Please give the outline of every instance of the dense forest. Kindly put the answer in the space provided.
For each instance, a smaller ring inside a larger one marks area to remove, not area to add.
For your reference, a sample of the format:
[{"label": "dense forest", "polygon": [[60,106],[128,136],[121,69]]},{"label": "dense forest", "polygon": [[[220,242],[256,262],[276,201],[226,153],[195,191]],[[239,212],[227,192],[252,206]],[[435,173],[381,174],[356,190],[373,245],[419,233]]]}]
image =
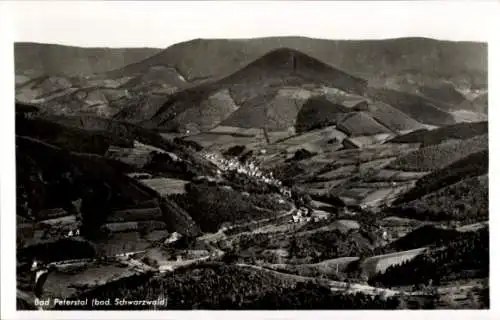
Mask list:
[{"label": "dense forest", "polygon": [[399,136],[389,141],[391,143],[421,143],[422,147],[439,144],[445,140],[458,139],[468,139],[478,135],[487,134],[488,132],[488,123],[486,122],[464,123],[460,123],[448,126],[441,127],[433,130],[429,130],[423,129],[414,131],[404,135]]},{"label": "dense forest", "polygon": [[351,110],[341,105],[332,103],[327,99],[323,97],[314,97],[307,100],[298,113],[295,127],[296,133],[302,133],[316,129],[320,129],[331,125],[335,125],[343,116]]},{"label": "dense forest", "polygon": [[478,152],[488,150],[488,135],[480,135],[466,140],[451,140],[443,142],[437,145],[431,145],[406,154],[395,159],[387,168],[397,170],[418,172],[433,171],[444,168],[462,159],[468,155]]},{"label": "dense forest", "polygon": [[[88,297],[102,299],[110,298],[113,302],[115,298],[131,300],[155,300],[161,297],[168,299],[168,304],[158,309],[179,310],[204,309],[218,310],[263,309],[271,310],[277,309],[396,309],[401,304],[397,298],[385,299],[381,297],[362,294],[348,294],[333,293],[330,289],[314,283],[299,283],[292,281],[283,280],[278,277],[264,272],[231,265],[217,264],[206,264],[177,271],[166,276],[149,278],[142,277],[130,278],[114,283],[107,284],[87,293],[81,298]],[[115,309],[151,309],[151,306],[114,306]]]},{"label": "dense forest", "polygon": [[473,177],[483,175],[488,173],[489,159],[488,154],[489,156],[488,150],[483,150],[469,155],[457,161],[442,169],[437,170],[429,174],[418,180],[414,188],[413,188],[395,200],[394,204],[399,204],[417,199],[432,192],[453,184],[469,177]]},{"label": "dense forest", "polygon": [[385,254],[400,251],[404,251],[429,246],[437,247],[445,245],[449,242],[459,239],[463,236],[463,233],[452,229],[443,229],[430,225],[424,225],[402,237],[382,247],[377,247],[375,250],[375,254]]},{"label": "dense forest", "polygon": [[338,230],[331,231],[324,231],[291,238],[288,249],[291,258],[296,258],[300,259],[307,258],[311,258],[311,263],[315,263],[320,261],[339,257],[372,255],[374,246],[370,237],[362,231],[352,231],[345,233]]},{"label": "dense forest", "polygon": [[487,176],[469,178],[450,186],[445,187],[418,199],[402,204],[391,209],[395,215],[422,220],[433,221],[457,221],[467,224],[483,221],[488,219],[489,211],[489,201],[488,178]]},{"label": "dense forest", "polygon": [[442,282],[465,278],[473,276],[478,278],[489,276],[489,232],[487,227],[476,232],[464,232],[460,238],[448,242],[446,246],[432,251],[430,254],[419,255],[414,259],[397,266],[390,267],[382,274],[378,274],[370,279],[369,283],[373,285],[386,287],[412,285],[428,285],[431,280],[434,285],[438,285]]},{"label": "dense forest", "polygon": [[262,209],[256,206],[260,206],[275,209],[284,207],[274,203],[271,199],[264,197],[248,196],[252,199],[251,201],[240,193],[234,190],[203,184],[190,184],[186,186],[187,193],[183,195],[173,195],[171,198],[181,207],[188,212],[193,219],[202,227],[202,231],[207,232],[216,232],[224,222],[234,223],[259,219],[269,218],[276,215],[274,211]]}]

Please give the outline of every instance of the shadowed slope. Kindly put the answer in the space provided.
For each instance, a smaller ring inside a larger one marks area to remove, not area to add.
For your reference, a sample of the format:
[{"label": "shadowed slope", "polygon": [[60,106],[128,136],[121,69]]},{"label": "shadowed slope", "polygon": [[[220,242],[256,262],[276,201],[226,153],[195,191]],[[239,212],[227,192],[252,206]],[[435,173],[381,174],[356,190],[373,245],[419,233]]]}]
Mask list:
[{"label": "shadowed slope", "polygon": [[335,104],[323,97],[314,97],[316,98],[311,98],[303,105],[298,114],[295,126],[296,132],[301,133],[315,129],[321,128],[330,125],[335,124],[347,113],[351,111],[349,109],[341,105]]},{"label": "shadowed slope", "polygon": [[412,94],[384,88],[378,88],[370,87],[368,91],[368,96],[373,99],[386,103],[396,108],[421,123],[440,126],[455,123],[453,116],[443,110],[447,108],[434,101],[433,102],[423,97]]},{"label": "shadowed slope", "polygon": [[488,134],[488,122],[478,122],[476,123],[460,123],[448,126],[441,127],[433,130],[418,130],[396,137],[387,142],[392,143],[420,143],[425,146],[438,144],[446,140],[458,139],[462,140],[471,138],[479,135]]}]

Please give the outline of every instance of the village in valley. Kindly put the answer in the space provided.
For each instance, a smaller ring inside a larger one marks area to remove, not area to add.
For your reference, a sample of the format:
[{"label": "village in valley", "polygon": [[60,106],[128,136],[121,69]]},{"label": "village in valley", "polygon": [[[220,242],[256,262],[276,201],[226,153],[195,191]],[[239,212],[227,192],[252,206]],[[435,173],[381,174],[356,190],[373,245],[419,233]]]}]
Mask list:
[{"label": "village in valley", "polygon": [[[299,37],[247,39],[195,39],[164,49],[93,49],[29,43],[16,43],[16,151],[17,307],[21,310],[88,310],[91,306],[59,305],[37,305],[36,301],[75,300],[168,300],[168,306],[95,305],[96,310],[295,309],[489,309],[488,104],[487,73],[481,57],[486,56],[486,44],[410,38],[364,41],[322,40]],[[34,51],[46,52],[43,67],[31,58]],[[109,61],[110,70],[94,61]],[[59,58],[68,70],[59,69]]]}]

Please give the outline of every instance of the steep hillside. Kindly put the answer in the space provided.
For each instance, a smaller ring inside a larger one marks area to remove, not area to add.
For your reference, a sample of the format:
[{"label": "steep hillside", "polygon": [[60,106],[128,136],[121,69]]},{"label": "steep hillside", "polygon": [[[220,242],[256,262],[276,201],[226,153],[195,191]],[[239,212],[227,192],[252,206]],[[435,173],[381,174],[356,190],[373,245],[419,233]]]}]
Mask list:
[{"label": "steep hillside", "polygon": [[388,287],[399,286],[405,286],[421,284],[426,285],[433,283],[434,285],[447,282],[470,278],[471,276],[481,278],[488,277],[489,273],[489,228],[484,228],[476,232],[465,232],[457,239],[450,239],[444,248],[420,255],[414,259],[405,263],[388,268],[384,273],[378,274],[369,280],[369,284]]},{"label": "steep hillside", "polygon": [[105,131],[89,132],[79,128],[74,128],[68,127],[43,119],[25,119],[21,117],[16,117],[16,134],[38,139],[39,140],[64,149],[70,151],[82,153],[88,153],[104,155],[110,145],[127,146],[133,144],[133,140],[111,134]]},{"label": "steep hillside", "polygon": [[415,130],[423,127],[423,125],[406,114],[396,108],[382,102],[376,102],[369,104],[368,109],[369,112],[376,121],[393,131]]},{"label": "steep hillside", "polygon": [[111,117],[117,113],[121,108],[120,101],[131,99],[132,94],[126,89],[98,87],[84,87],[82,88],[74,88],[62,95],[58,96],[54,96],[49,99],[40,102],[40,107],[44,113],[55,115],[64,115],[68,116],[83,115],[92,115],[106,117]]},{"label": "steep hillside", "polygon": [[108,136],[119,137],[129,141],[134,140],[175,154],[183,160],[183,163],[175,163],[175,171],[180,171],[184,176],[192,178],[199,175],[213,175],[215,171],[215,166],[204,159],[199,155],[190,147],[182,142],[182,140],[176,139],[172,140],[163,138],[157,133],[129,123],[103,118],[92,116],[58,117],[52,116],[46,118],[49,120],[67,127],[71,127],[83,129],[89,132],[100,133],[104,133]]},{"label": "steep hillside", "polygon": [[421,86],[419,89],[420,94],[428,98],[443,102],[449,105],[451,110],[455,109],[462,103],[467,99],[460,93],[460,92],[456,90],[454,86],[450,84],[442,84],[438,86]]},{"label": "steep hillside", "polygon": [[110,108],[118,110],[112,118],[121,121],[127,121],[133,123],[139,123],[149,119],[155,115],[159,109],[165,102],[168,98],[169,94],[155,92],[147,94],[135,92],[129,97],[114,101],[110,104]]},{"label": "steep hillside", "polygon": [[178,73],[174,68],[163,66],[152,66],[142,74],[136,76],[131,79],[122,85],[122,87],[130,89],[136,89],[144,87],[147,88],[155,87],[168,89],[171,88],[176,88],[185,87],[187,84],[183,76]]},{"label": "steep hillside", "polygon": [[27,206],[16,214],[36,217],[42,209],[59,208],[72,208],[71,202],[79,198],[86,198],[84,202],[101,201],[101,211],[91,214],[98,214],[107,207],[129,205],[150,199],[150,195],[137,188],[124,174],[126,170],[131,171],[126,165],[117,165],[117,163],[96,155],[80,154],[74,154],[62,149],[32,138],[19,136],[16,140],[17,181],[18,199],[25,198]]},{"label": "steep hillside", "polygon": [[432,171],[444,168],[454,162],[466,157],[471,154],[488,149],[488,135],[484,134],[465,140],[455,140],[444,142],[440,144],[428,146],[407,154],[400,157],[390,164],[388,168],[406,171]]},{"label": "steep hillside", "polygon": [[387,252],[409,250],[429,246],[437,246],[446,245],[450,240],[459,238],[461,234],[460,232],[453,229],[444,229],[429,225],[425,225],[420,227],[382,248],[383,252]]},{"label": "steep hillside", "polygon": [[145,59],[161,51],[161,49],[143,48],[87,48],[67,46],[51,44],[31,43],[23,43],[22,42],[14,44],[15,56],[15,74],[26,75],[32,78],[40,76],[54,75],[77,76],[86,76],[122,67]]},{"label": "steep hillside", "polygon": [[407,202],[417,199],[442,188],[456,183],[467,178],[487,174],[489,165],[488,150],[483,150],[469,155],[441,169],[435,171],[423,177],[417,181],[415,186],[400,197],[395,202],[395,204]]},{"label": "steep hillside", "polygon": [[394,138],[388,141],[390,143],[419,143],[423,146],[435,145],[447,140],[454,140],[452,139],[462,140],[471,138],[480,135],[488,134],[488,122],[478,122],[476,123],[462,123],[446,126],[431,130],[418,130]]},{"label": "steep hillside", "polygon": [[[150,121],[144,123],[149,127],[159,127],[163,130],[177,130],[189,124],[197,125],[202,129],[209,129],[219,124],[241,127],[261,127],[266,126],[272,129],[282,129],[294,125],[300,107],[311,95],[311,90],[327,87],[338,88],[349,93],[363,94],[366,87],[366,81],[346,74],[304,54],[290,49],[280,49],[266,54],[239,71],[219,81],[194,87],[172,95],[165,104]],[[211,99],[224,100],[224,102],[216,101],[212,104]],[[222,122],[231,115],[227,122]],[[250,115],[244,117],[239,114]]]},{"label": "steep hillside", "polygon": [[441,221],[447,221],[452,220],[461,222],[467,224],[488,220],[489,215],[488,176],[483,175],[478,177],[467,178],[459,182],[442,188],[421,198],[394,207],[390,209],[396,215],[415,219]]},{"label": "steep hillside", "polygon": [[349,109],[341,105],[332,103],[327,99],[323,97],[314,97],[307,100],[298,113],[295,128],[297,133],[301,133],[315,129],[322,128],[337,123],[346,113],[350,111]]},{"label": "steep hillside", "polygon": [[370,114],[363,112],[353,113],[347,114],[344,118],[340,120],[337,126],[337,129],[345,133],[349,136],[355,137],[356,136],[366,136],[379,134],[384,133],[391,133],[390,130],[379,123],[370,116]]},{"label": "steep hillside", "polygon": [[[93,237],[103,237],[100,228],[108,214],[115,210],[135,207],[151,200],[159,200],[155,208],[161,212],[160,218],[166,222],[168,231],[195,235],[199,233],[198,227],[187,213],[153,187],[146,187],[127,175],[140,170],[120,159],[108,159],[108,152],[111,146],[115,148],[132,148],[136,144],[133,139],[143,140],[159,147],[157,153],[171,154],[175,161],[168,162],[166,156],[162,160],[163,167],[155,169],[153,173],[162,176],[171,176],[189,179],[201,175],[212,174],[214,169],[191,151],[185,147],[173,141],[169,141],[139,128],[124,124],[120,127],[118,123],[102,122],[93,121],[92,129],[86,130],[63,125],[41,118],[26,119],[19,115],[16,124],[16,146],[18,205],[18,214],[27,218],[37,218],[43,210],[50,210],[56,208],[69,212],[81,212],[85,236]],[[76,208],[73,202],[81,200],[81,209]]]},{"label": "steep hillside", "polygon": [[46,99],[56,94],[65,94],[73,87],[73,83],[68,77],[56,76],[41,76],[33,79],[16,86],[16,92],[15,90],[16,99],[26,102],[30,102],[35,100]]},{"label": "steep hillside", "polygon": [[440,126],[455,123],[454,119],[452,115],[444,111],[447,107],[443,104],[435,101],[431,101],[421,96],[416,95],[404,92],[396,91],[391,89],[370,87],[367,92],[368,96],[375,100],[384,102],[396,108],[421,123]]},{"label": "steep hillside", "polygon": [[177,44],[170,47],[150,58],[110,73],[114,77],[142,73],[153,65],[164,65],[175,66],[188,81],[201,78],[219,78],[229,75],[254,60],[270,51],[281,48],[290,48],[304,53],[314,58],[358,76],[366,78],[384,78],[388,76],[404,74],[426,75],[430,77],[448,79],[458,82],[462,80],[482,87],[486,87],[487,53],[487,45],[483,43],[441,41],[423,38],[406,38],[382,40],[355,40],[357,41],[316,39],[301,37],[272,37],[270,38],[242,39],[229,40],[225,39],[197,39]]}]

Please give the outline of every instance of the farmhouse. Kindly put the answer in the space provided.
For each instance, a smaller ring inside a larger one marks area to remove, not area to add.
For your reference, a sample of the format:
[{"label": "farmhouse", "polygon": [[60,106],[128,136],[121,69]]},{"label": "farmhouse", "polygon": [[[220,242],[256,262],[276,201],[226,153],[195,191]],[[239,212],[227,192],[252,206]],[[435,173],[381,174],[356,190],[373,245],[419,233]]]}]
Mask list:
[{"label": "farmhouse", "polygon": [[297,209],[292,216],[290,223],[298,223],[309,222],[314,219],[313,218],[311,215],[311,210],[307,209],[309,208],[302,207],[298,209]]}]

